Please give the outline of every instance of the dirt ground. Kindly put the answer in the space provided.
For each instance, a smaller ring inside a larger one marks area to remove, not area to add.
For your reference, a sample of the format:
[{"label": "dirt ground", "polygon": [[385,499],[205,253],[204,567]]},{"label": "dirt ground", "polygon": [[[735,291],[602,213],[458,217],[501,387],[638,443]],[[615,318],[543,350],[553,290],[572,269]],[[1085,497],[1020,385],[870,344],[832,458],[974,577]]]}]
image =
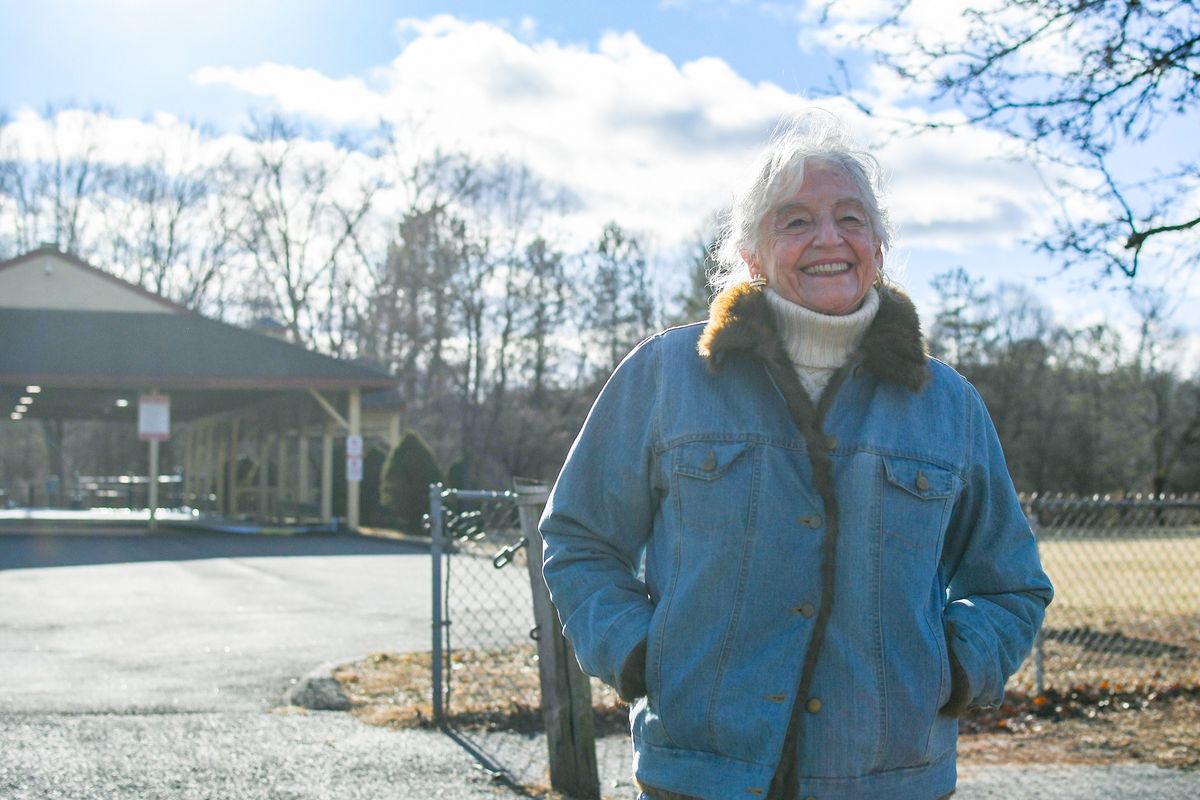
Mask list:
[{"label": "dirt ground", "polygon": [[[1113,687],[1104,684],[1035,696],[1012,692],[1000,708],[974,713],[963,719],[959,747],[960,767],[969,768],[973,764],[1082,764],[1141,763],[1185,769],[1200,769],[1200,686]],[[461,725],[493,729],[535,730],[539,727],[537,666],[526,647],[490,652],[485,661],[470,663],[468,655],[457,654],[448,675],[453,687],[450,709]],[[431,726],[431,676],[429,653],[376,653],[334,671],[353,703],[352,713],[364,723],[402,728]],[[594,681],[593,692],[598,733],[616,733],[626,729],[625,711],[610,688]]]}]

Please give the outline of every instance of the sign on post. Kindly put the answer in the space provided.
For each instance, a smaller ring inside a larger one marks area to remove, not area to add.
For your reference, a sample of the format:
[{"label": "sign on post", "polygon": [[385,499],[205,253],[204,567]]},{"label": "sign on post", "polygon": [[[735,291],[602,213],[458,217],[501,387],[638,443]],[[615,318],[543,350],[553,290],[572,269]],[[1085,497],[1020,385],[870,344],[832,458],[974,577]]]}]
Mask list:
[{"label": "sign on post", "polygon": [[363,476],[363,437],[358,435],[351,435],[346,437],[346,480],[351,481],[361,481]]},{"label": "sign on post", "polygon": [[144,441],[165,441],[170,439],[170,403],[169,396],[161,394],[144,394],[139,396],[138,417],[138,439]]}]

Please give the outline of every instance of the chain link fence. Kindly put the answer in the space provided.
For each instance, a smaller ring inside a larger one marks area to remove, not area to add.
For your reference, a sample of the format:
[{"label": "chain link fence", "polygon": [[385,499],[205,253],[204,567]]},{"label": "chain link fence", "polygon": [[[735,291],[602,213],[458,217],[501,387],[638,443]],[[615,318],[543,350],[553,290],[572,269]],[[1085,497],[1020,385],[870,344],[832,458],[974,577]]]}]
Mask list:
[{"label": "chain link fence", "polygon": [[1200,497],[1136,497],[1124,498],[1033,495],[1023,498],[1024,508],[1037,537],[1043,564],[1054,585],[1056,593],[1033,656],[1015,677],[1013,684],[1041,692],[1046,686],[1064,690],[1078,685],[1149,689],[1200,684]]},{"label": "chain link fence", "polygon": [[[1021,498],[1056,593],[1034,652],[1009,685],[1029,691],[1101,686],[1149,689],[1174,685],[1200,685],[1200,497],[1111,499],[1032,496]],[[546,743],[542,720],[528,558],[520,526],[516,494],[438,489],[432,493],[434,624],[434,705],[436,717],[487,769],[519,786],[548,785]],[[628,737],[608,736],[596,740],[604,794],[630,796]],[[593,701],[611,713],[616,701],[612,691],[593,680]]]}]

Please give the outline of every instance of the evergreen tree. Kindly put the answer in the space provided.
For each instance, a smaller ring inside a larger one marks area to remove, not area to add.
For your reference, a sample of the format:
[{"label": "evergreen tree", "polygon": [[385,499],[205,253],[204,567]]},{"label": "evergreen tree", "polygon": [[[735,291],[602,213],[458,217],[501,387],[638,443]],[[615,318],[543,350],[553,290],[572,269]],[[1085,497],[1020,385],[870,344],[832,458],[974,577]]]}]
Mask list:
[{"label": "evergreen tree", "polygon": [[429,485],[442,482],[442,474],[431,449],[419,435],[408,431],[394,450],[390,453],[384,466],[380,487],[380,501],[399,529],[409,533],[423,532],[422,517],[430,512]]}]

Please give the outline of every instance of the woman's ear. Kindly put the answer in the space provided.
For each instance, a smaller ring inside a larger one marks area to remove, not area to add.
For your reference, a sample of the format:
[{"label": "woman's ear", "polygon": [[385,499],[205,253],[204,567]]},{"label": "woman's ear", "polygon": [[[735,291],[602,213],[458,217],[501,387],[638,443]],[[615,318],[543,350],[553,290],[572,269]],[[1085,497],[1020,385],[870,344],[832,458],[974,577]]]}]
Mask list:
[{"label": "woman's ear", "polygon": [[759,259],[750,251],[744,250],[740,252],[741,257],[747,266],[751,277],[767,277],[761,266]]}]

